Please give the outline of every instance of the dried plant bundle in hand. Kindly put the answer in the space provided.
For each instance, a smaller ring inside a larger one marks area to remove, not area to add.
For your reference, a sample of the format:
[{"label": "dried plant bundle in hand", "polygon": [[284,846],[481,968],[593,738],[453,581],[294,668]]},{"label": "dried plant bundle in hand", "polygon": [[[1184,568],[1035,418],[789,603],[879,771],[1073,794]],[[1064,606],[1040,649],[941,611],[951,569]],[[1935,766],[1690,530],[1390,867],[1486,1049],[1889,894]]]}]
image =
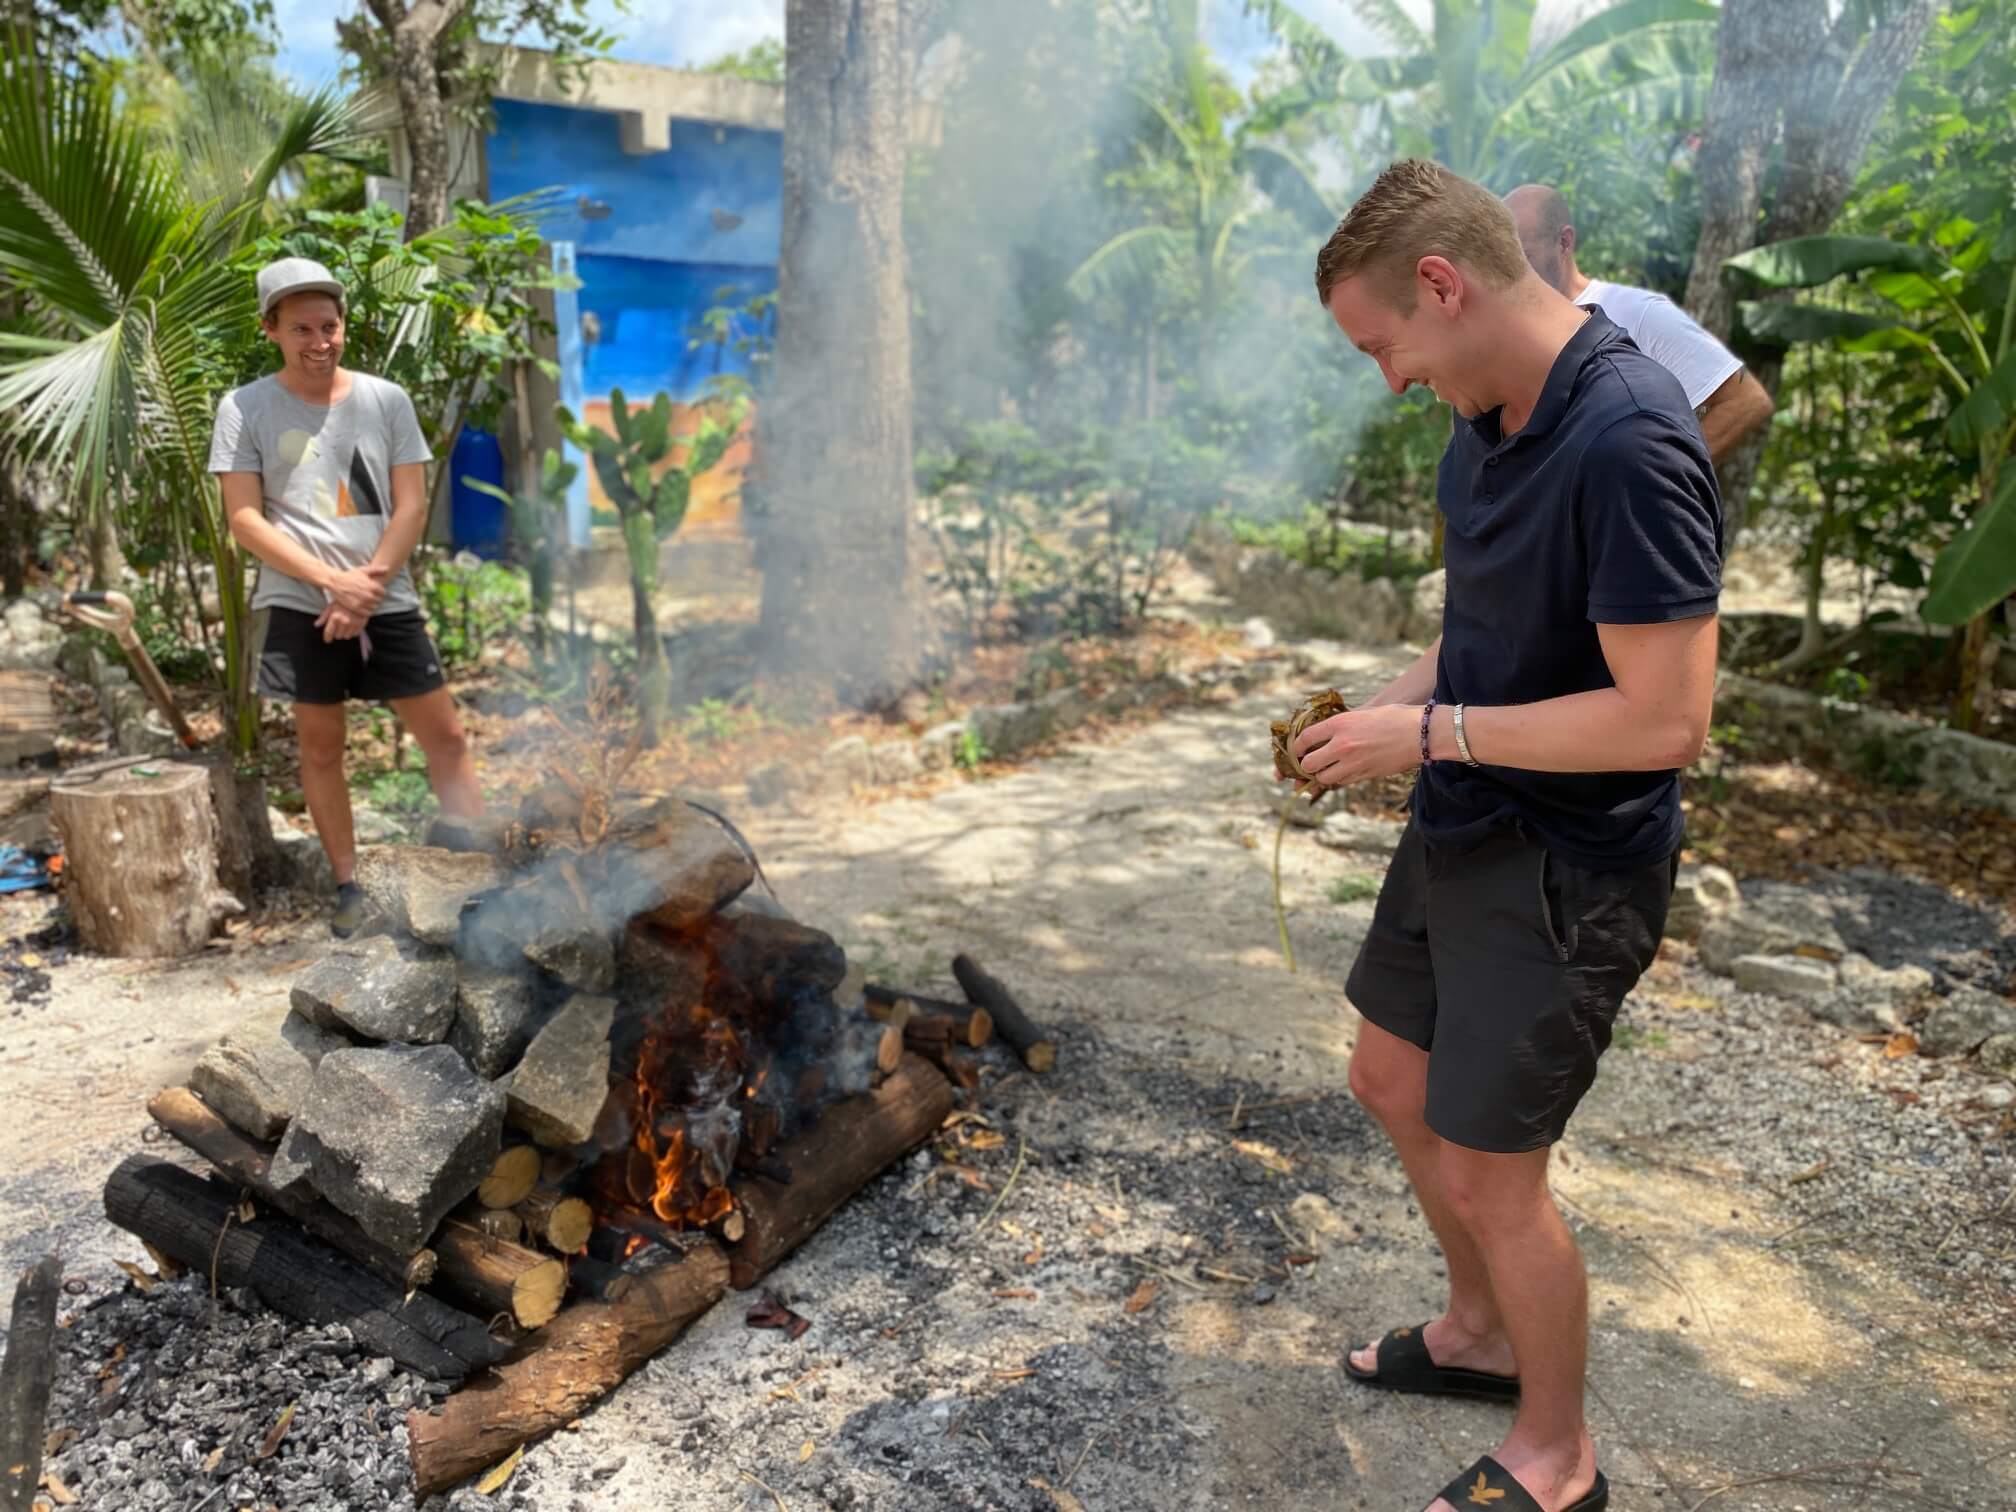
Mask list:
[{"label": "dried plant bundle in hand", "polygon": [[1312,694],[1286,721],[1272,722],[1271,727],[1276,774],[1280,777],[1293,777],[1304,782],[1315,780],[1299,763],[1292,750],[1294,740],[1311,725],[1347,711],[1348,706],[1338,692],[1333,689]]}]

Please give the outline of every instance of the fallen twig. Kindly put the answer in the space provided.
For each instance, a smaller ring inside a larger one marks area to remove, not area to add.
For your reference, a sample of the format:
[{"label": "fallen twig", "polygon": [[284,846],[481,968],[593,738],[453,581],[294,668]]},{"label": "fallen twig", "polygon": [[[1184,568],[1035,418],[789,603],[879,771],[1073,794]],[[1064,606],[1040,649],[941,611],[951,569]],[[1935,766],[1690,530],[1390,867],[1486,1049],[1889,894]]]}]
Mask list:
[{"label": "fallen twig", "polygon": [[[1707,1494],[1687,1508],[1685,1512],[1699,1512],[1713,1500],[1731,1491],[1765,1484],[1804,1483],[1823,1485],[1845,1484],[1841,1480],[1829,1478],[1859,1472],[1869,1476],[1886,1468],[1883,1459],[1826,1463],[1814,1466],[1735,1479],[1709,1489]],[[1918,1478],[1920,1472],[1898,1469],[1892,1473]]]},{"label": "fallen twig", "polygon": [[1274,838],[1272,869],[1272,898],[1279,940],[1287,969],[1291,974],[1296,972],[1295,958],[1287,927],[1281,887],[1281,854],[1282,844],[1296,798],[1292,793],[1284,802]]},{"label": "fallen twig", "polygon": [[771,1496],[779,1512],[789,1512],[786,1504],[776,1490],[750,1471],[744,1470],[739,1472],[744,1480],[752,1483]]},{"label": "fallen twig", "polygon": [[1023,1167],[1026,1151],[1026,1136],[1018,1135],[1018,1150],[1016,1160],[1008,1180],[987,1211],[968,1238],[977,1238],[994,1217],[1013,1188]]}]

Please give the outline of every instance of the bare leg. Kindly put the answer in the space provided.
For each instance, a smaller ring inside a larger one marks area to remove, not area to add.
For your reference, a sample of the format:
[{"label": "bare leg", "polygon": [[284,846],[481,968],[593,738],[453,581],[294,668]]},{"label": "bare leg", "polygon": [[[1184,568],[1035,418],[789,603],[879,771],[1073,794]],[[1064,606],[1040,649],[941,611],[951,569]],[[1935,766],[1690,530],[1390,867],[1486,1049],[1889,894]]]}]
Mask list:
[{"label": "bare leg", "polygon": [[344,754],[347,730],[344,704],[296,704],[294,708],[302,787],[319,838],[339,884],[353,880],[355,851],[351,803],[344,768]]},{"label": "bare leg", "polygon": [[484,809],[474,763],[472,748],[457,713],[451,693],[444,687],[414,698],[393,701],[391,707],[425,752],[431,785],[445,814],[458,817],[479,817]]},{"label": "bare leg", "polygon": [[[1587,1493],[1595,1481],[1595,1454],[1583,1413],[1587,1342],[1587,1277],[1579,1252],[1547,1186],[1548,1149],[1516,1154],[1488,1154],[1444,1143],[1441,1164],[1443,1191],[1453,1213],[1482,1253],[1518,1365],[1523,1390],[1513,1428],[1495,1456],[1549,1512],[1568,1507]],[[1429,1512],[1455,1512],[1444,1499],[1436,1501]]]},{"label": "bare leg", "polygon": [[[1362,1019],[1349,1071],[1352,1093],[1380,1123],[1393,1142],[1423,1212],[1443,1250],[1449,1275],[1451,1299],[1445,1316],[1429,1324],[1423,1339],[1437,1364],[1507,1375],[1514,1373],[1514,1358],[1481,1252],[1451,1208],[1443,1189],[1442,1154],[1445,1143],[1428,1128],[1424,1117],[1428,1054],[1411,1043]],[[1376,1370],[1376,1348],[1368,1347],[1352,1355],[1353,1366],[1366,1373]]]}]

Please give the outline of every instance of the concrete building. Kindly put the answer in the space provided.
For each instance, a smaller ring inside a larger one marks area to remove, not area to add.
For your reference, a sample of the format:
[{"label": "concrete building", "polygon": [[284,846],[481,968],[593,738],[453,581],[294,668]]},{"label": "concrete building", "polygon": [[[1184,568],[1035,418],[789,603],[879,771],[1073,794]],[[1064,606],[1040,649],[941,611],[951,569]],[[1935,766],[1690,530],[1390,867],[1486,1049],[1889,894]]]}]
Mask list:
[{"label": "concrete building", "polygon": [[[454,147],[455,194],[494,201],[543,191],[556,205],[542,228],[555,267],[573,274],[581,286],[554,298],[556,385],[539,378],[531,395],[536,447],[563,446],[551,416],[555,401],[608,430],[609,395],[619,388],[633,405],[669,392],[688,425],[718,376],[748,372],[748,357],[729,342],[704,340],[700,326],[710,310],[733,309],[740,335],[753,333],[746,306],[776,290],[780,227],[783,90],[780,86],[628,62],[597,60],[563,78],[546,52],[518,48],[496,51],[503,70],[490,134],[462,131]],[[737,479],[748,454],[746,437],[695,489],[680,543],[739,540]],[[570,532],[579,544],[607,502],[585,461],[570,509]],[[395,141],[394,173],[405,167]]]}]

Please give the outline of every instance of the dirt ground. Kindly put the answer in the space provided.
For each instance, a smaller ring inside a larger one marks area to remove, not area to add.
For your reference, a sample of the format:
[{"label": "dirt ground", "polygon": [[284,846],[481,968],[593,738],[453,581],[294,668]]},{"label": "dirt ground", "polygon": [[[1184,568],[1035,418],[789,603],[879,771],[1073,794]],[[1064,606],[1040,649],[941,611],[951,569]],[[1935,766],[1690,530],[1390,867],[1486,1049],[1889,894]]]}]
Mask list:
[{"label": "dirt ground", "polygon": [[[1391,1155],[1341,1090],[1354,1027],[1340,990],[1371,903],[1331,901],[1336,878],[1368,865],[1291,836],[1285,881],[1301,971],[1284,970],[1269,907],[1265,721],[1290,703],[1287,684],[1064,749],[1005,775],[917,795],[796,813],[736,808],[787,906],[835,935],[876,979],[950,990],[950,955],[970,951],[1066,1030],[1066,1068],[1047,1082],[1016,1074],[987,1091],[999,1143],[978,1163],[985,1192],[929,1179],[930,1154],[881,1183],[777,1273],[776,1284],[816,1325],[801,1345],[747,1332],[733,1299],[581,1423],[528,1455],[511,1505],[608,1509],[695,1507],[1413,1509],[1503,1431],[1503,1409],[1380,1396],[1349,1388],[1336,1367],[1352,1341],[1428,1316],[1438,1300],[1436,1257]],[[1773,1018],[1768,1061],[1743,1026],[1707,1010],[1684,949],[1632,1007],[1657,1030],[1611,1055],[1558,1160],[1556,1182],[1592,1270],[1591,1420],[1619,1511],[1809,1512],[1846,1507],[1989,1509],[2016,1507],[2016,1355],[2009,1298],[1955,1274],[1947,1252],[2009,1249],[2007,1133],[1994,1155],[1834,1066],[1844,1037],[1789,1010]],[[66,964],[45,1004],[0,1004],[8,1108],[0,1145],[0,1258],[15,1269],[53,1243],[100,1293],[139,1247],[98,1215],[101,1182],[147,1135],[144,1102],[245,1011],[278,997],[323,939],[305,923],[185,964]],[[1815,1149],[1857,1162],[1888,1138],[1909,1184],[1824,1244],[1782,1242],[1815,1218]],[[1319,647],[1323,674],[1356,702],[1404,657]],[[1717,1083],[1781,1090],[1786,1116],[1762,1136],[1724,1117]],[[1249,1285],[1273,1229],[1319,1256],[1270,1287]],[[1801,1123],[1802,1107],[1847,1108],[1861,1134]],[[901,1326],[919,1301],[915,1256],[925,1263],[929,1323]]]}]

